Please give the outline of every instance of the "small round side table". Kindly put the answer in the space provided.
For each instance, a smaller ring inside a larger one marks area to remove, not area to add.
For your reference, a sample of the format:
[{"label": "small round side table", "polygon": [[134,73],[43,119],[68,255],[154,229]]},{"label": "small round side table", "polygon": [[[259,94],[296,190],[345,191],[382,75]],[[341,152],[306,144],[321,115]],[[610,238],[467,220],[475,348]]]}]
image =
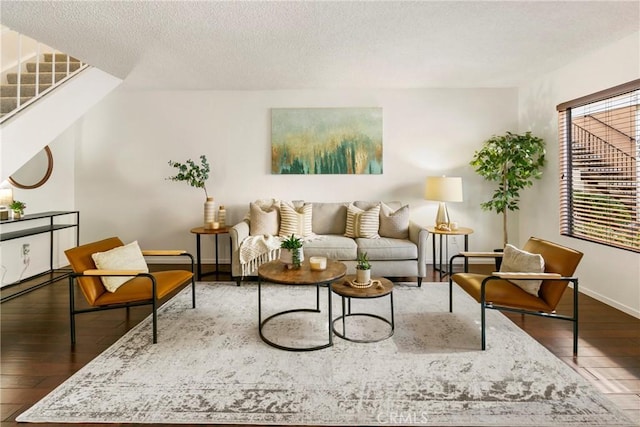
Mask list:
[{"label": "small round side table", "polygon": [[[197,227],[190,230],[191,233],[196,234],[197,279],[200,280],[204,277],[215,273],[216,277],[216,280],[219,280],[219,257],[218,236],[221,234],[228,234],[229,230],[228,227],[224,227],[216,229],[207,229],[203,227]],[[216,268],[214,272],[202,273],[201,258],[201,235],[215,235],[215,262]],[[232,252],[231,241],[230,243],[230,255]]]},{"label": "small round side table", "polygon": [[[440,272],[440,279],[452,272],[447,271],[446,266],[443,269],[442,260],[443,249],[442,246],[443,235],[446,240],[446,263],[449,263],[448,254],[448,240],[449,236],[455,236],[460,235],[464,236],[464,251],[468,251],[468,236],[474,232],[473,229],[465,227],[460,227],[454,230],[442,230],[432,226],[428,226],[427,229],[432,235],[432,244],[433,268]],[[439,269],[436,265],[436,243],[435,235],[439,235]],[[468,258],[465,257],[465,271],[468,271]]]},{"label": "small round side table", "polygon": [[[395,328],[394,321],[393,290],[393,282],[385,278],[372,278],[371,281],[378,281],[379,285],[374,284],[367,288],[357,288],[350,285],[350,281],[355,280],[356,275],[348,275],[342,280],[331,284],[331,290],[342,298],[342,315],[333,320],[332,325],[333,333],[343,339],[354,342],[363,343],[370,343],[384,340],[392,336]],[[386,335],[380,338],[374,339],[363,339],[351,338],[347,336],[345,321],[347,317],[370,317],[378,319],[386,323],[390,326],[390,332]],[[351,308],[351,299],[370,299],[383,297],[389,295],[390,301],[390,320],[376,314],[368,313],[352,313]],[[336,329],[335,324],[340,320],[342,323],[342,334]],[[348,306],[345,311],[346,300],[348,300]]]}]

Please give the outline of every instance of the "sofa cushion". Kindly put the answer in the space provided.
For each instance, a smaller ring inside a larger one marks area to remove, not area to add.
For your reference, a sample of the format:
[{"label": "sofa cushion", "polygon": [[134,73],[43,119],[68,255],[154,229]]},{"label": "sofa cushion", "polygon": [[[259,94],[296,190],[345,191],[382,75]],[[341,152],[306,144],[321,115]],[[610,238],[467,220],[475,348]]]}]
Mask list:
[{"label": "sofa cushion", "polygon": [[280,207],[280,225],[279,236],[284,237],[288,237],[293,234],[299,237],[305,237],[313,235],[312,226],[312,213],[313,205],[310,203],[304,203],[300,208],[295,208],[294,205],[288,202],[281,202]]},{"label": "sofa cushion", "polygon": [[279,213],[277,205],[265,206],[261,206],[260,204],[251,202],[250,205],[250,236],[265,235],[278,235],[279,229]]},{"label": "sofa cushion", "polygon": [[367,252],[370,261],[383,260],[395,260],[418,259],[418,246],[409,240],[388,238],[382,237],[378,239],[373,239],[359,238],[355,239],[360,253]]},{"label": "sofa cushion", "polygon": [[381,203],[379,235],[382,237],[387,237],[401,239],[407,239],[409,234],[408,231],[410,219],[410,213],[409,206],[406,205],[396,210],[390,207],[385,203]]},{"label": "sofa cushion", "polygon": [[357,246],[355,240],[341,235],[323,235],[309,241],[304,242],[303,249],[305,257],[306,258],[313,256],[323,256],[330,259],[343,260],[355,260],[357,257]]},{"label": "sofa cushion", "polygon": [[312,228],[314,233],[322,235],[331,234],[335,234],[344,235],[346,227],[347,209],[348,203],[321,203],[313,202]]},{"label": "sofa cushion", "polygon": [[347,209],[347,216],[345,232],[345,236],[355,238],[359,237],[368,238],[379,238],[378,230],[379,226],[380,205],[379,204],[365,211],[357,207],[353,204],[350,204]]}]

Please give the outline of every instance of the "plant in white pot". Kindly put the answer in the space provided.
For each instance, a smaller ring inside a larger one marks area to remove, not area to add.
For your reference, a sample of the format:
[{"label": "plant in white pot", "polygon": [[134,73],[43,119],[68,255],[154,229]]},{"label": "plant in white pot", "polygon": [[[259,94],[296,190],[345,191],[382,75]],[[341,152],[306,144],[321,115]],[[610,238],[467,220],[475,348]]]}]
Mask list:
[{"label": "plant in white pot", "polygon": [[209,177],[210,166],[205,155],[200,155],[200,165],[196,164],[193,160],[189,159],[184,163],[177,162],[169,160],[168,164],[178,170],[176,175],[168,177],[168,180],[185,182],[192,187],[197,188],[201,188],[204,190],[206,199],[204,207],[204,220],[205,228],[213,224],[215,214],[213,197],[209,197],[206,187],[206,182]]},{"label": "plant in white pot", "polygon": [[13,211],[13,219],[17,219],[21,218],[24,214],[24,210],[26,209],[26,204],[23,202],[17,200],[13,200],[9,205],[9,209]]},{"label": "plant in white pot", "polygon": [[485,210],[492,210],[502,215],[503,223],[503,248],[508,242],[508,211],[515,211],[519,209],[520,195],[520,190],[533,185],[533,179],[540,179],[545,162],[545,144],[543,139],[533,136],[530,131],[520,135],[508,132],[504,135],[494,136],[485,141],[481,149],[475,152],[470,165],[474,167],[475,171],[484,178],[497,184],[496,188],[491,199],[481,204],[481,208]]},{"label": "plant in white pot", "polygon": [[369,283],[371,278],[371,265],[368,259],[366,251],[358,254],[357,258],[356,273],[356,282],[362,284]]},{"label": "plant in white pot", "polygon": [[303,249],[303,244],[301,239],[292,234],[292,235],[281,242],[280,261],[284,263],[288,269],[299,269],[304,258]]}]

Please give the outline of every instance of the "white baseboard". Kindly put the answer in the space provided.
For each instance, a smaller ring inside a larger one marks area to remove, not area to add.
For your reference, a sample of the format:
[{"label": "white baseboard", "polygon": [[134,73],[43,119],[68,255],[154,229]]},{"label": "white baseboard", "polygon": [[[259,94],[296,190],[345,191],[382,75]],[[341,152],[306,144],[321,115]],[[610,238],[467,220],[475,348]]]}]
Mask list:
[{"label": "white baseboard", "polygon": [[615,308],[623,312],[632,316],[640,319],[640,310],[638,310],[620,303],[620,302],[611,299],[587,288],[579,286],[580,292],[593,298],[599,301]]}]

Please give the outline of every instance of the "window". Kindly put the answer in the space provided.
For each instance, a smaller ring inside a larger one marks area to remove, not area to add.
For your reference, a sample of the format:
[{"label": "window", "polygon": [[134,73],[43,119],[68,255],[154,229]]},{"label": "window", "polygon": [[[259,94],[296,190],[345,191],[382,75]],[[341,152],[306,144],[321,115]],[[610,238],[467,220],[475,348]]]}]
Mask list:
[{"label": "window", "polygon": [[560,176],[560,217],[561,234],[624,249],[640,252],[640,224],[639,219],[640,197],[638,184],[640,148],[638,141],[640,134],[640,79],[619,86],[558,105],[559,119]]}]

